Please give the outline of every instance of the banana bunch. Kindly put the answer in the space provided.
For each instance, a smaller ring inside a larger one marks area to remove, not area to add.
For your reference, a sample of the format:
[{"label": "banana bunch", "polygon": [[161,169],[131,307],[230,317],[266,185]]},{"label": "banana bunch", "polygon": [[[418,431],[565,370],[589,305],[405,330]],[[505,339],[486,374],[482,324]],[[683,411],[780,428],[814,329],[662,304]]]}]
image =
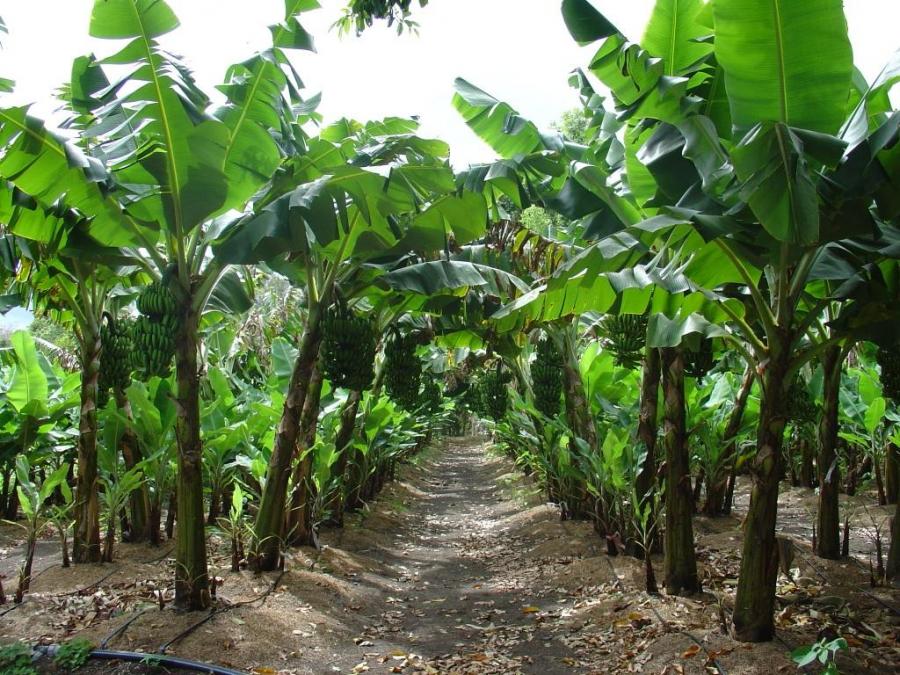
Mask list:
[{"label": "banana bunch", "polygon": [[563,369],[562,358],[551,339],[544,336],[538,343],[536,359],[531,365],[531,374],[536,408],[547,417],[555,417],[559,412],[563,381]]},{"label": "banana bunch", "polygon": [[788,420],[797,424],[815,423],[818,416],[818,408],[809,393],[807,386],[800,377],[796,377],[789,386],[786,393],[784,402],[786,414]]},{"label": "banana bunch", "polygon": [[385,345],[385,384],[387,393],[389,397],[404,408],[411,409],[417,404],[421,378],[422,365],[420,359],[416,355],[416,341],[414,336],[408,334],[404,336],[398,332],[394,332]]},{"label": "banana bunch", "polygon": [[509,397],[507,385],[508,379],[501,371],[499,361],[496,370],[489,371],[484,376],[482,382],[482,388],[483,406],[485,411],[490,417],[496,421],[502,419],[506,414],[509,402]]},{"label": "banana bunch", "polygon": [[166,284],[162,282],[155,282],[144,288],[137,300],[137,308],[140,313],[156,320],[160,320],[167,316],[175,315],[177,311],[177,300]]},{"label": "banana bunch", "polygon": [[448,370],[444,374],[444,388],[443,395],[450,397],[455,397],[467,391],[470,387],[468,380],[468,375],[461,366]]},{"label": "banana bunch", "polygon": [[646,342],[648,319],[645,315],[625,314],[621,315],[610,315],[603,319],[600,325],[604,334],[603,347],[614,354],[616,364],[623,367],[634,368],[640,364]]},{"label": "banana bunch", "polygon": [[699,348],[696,350],[687,349],[684,353],[684,375],[697,379],[701,379],[712,369],[715,364],[712,346],[712,340],[705,338],[701,340]]},{"label": "banana bunch", "polygon": [[887,398],[891,398],[896,402],[900,402],[900,342],[890,347],[879,347],[876,356],[876,360],[881,370],[881,379],[883,390],[883,395]]},{"label": "banana bunch", "polygon": [[336,387],[344,387],[361,392],[370,387],[374,378],[374,364],[376,348],[376,340],[375,331],[371,321],[352,312],[343,301],[339,300],[326,311],[322,323],[323,338],[321,347],[323,370],[326,378]]},{"label": "banana bunch", "polygon": [[133,326],[132,333],[136,363],[136,370],[140,372],[145,380],[153,376],[167,377],[170,372],[170,366],[175,353],[178,328],[177,300],[165,283],[157,282],[146,287],[138,298],[137,306],[141,314]]},{"label": "banana bunch", "polygon": [[483,406],[483,382],[480,380],[472,380],[462,394],[462,402],[473,414],[481,416],[486,413]]},{"label": "banana bunch", "polygon": [[440,387],[433,377],[429,377],[424,380],[420,397],[419,404],[426,412],[436,412],[440,407],[443,398]]},{"label": "banana bunch", "polygon": [[98,389],[98,404],[103,408],[106,404],[110,389],[116,389],[123,390],[130,385],[133,366],[133,356],[134,348],[132,336],[132,321],[118,321],[108,318],[108,322],[101,326],[100,335],[101,339],[100,363]]}]

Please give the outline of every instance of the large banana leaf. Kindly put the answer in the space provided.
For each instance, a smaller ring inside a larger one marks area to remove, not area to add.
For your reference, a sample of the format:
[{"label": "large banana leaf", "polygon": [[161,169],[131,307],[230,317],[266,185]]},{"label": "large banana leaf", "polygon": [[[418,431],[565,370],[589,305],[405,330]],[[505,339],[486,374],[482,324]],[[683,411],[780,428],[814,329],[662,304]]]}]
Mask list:
[{"label": "large banana leaf", "polygon": [[[103,185],[109,177],[99,161],[84,154],[62,136],[47,129],[43,122],[29,115],[27,107],[0,109],[0,176],[46,209],[61,202],[67,207],[91,218],[91,235],[109,245],[129,245],[135,243],[133,235],[122,227],[124,219],[117,204],[105,195]],[[46,242],[54,238],[53,221],[39,214],[37,209],[29,209],[33,217],[28,233],[21,236]],[[12,198],[13,190],[5,191]]]},{"label": "large banana leaf", "polygon": [[6,394],[7,399],[16,411],[23,415],[40,418],[48,415],[48,407],[49,387],[47,378],[42,369],[33,338],[26,330],[14,332],[10,339],[14,350],[16,364],[11,384]]},{"label": "large banana leaf", "polygon": [[657,0],[642,41],[642,45],[647,51],[655,56],[663,59],[665,75],[681,75],[691,70],[712,51],[712,45],[699,40],[711,32],[700,20],[701,13],[705,12],[706,6],[702,0]]},{"label": "large banana leaf", "polygon": [[434,295],[441,291],[468,288],[481,288],[494,295],[512,296],[517,292],[526,292],[530,289],[526,283],[511,273],[501,269],[459,260],[440,260],[420,263],[389,272],[384,275],[385,282],[394,290],[407,291],[427,295]]},{"label": "large banana leaf", "polygon": [[128,149],[118,156],[111,156],[111,164],[119,184],[129,186],[134,196],[128,211],[141,221],[161,226],[177,237],[184,236],[210,215],[226,206],[228,187],[223,165],[231,136],[228,126],[204,113],[209,100],[196,86],[189,71],[173,56],[161,49],[155,39],[178,27],[178,19],[163,0],[96,0],[90,22],[90,35],[110,39],[129,39],[128,44],[116,54],[103,60],[104,64],[127,66],[131,70],[130,83],[135,86],[120,89],[117,97],[98,111],[99,119],[126,109],[130,115],[130,124],[116,129],[106,141],[110,147]]},{"label": "large banana leaf", "polygon": [[529,154],[544,149],[545,143],[539,131],[533,123],[523,118],[508,104],[497,99],[461,78],[455,80],[455,93],[452,100],[453,105],[473,131],[501,157],[508,158]]},{"label": "large banana leaf", "polygon": [[228,204],[242,204],[273,175],[281,160],[282,151],[271,132],[276,131],[285,145],[295,136],[294,130],[286,121],[292,119],[291,106],[302,103],[298,91],[303,84],[281,48],[314,50],[312,38],[295,17],[300,13],[319,7],[317,0],[286,0],[283,21],[270,28],[274,46],[229,69],[225,83],[217,88],[227,97],[227,103],[215,112],[215,117],[224,122],[230,130],[230,137],[225,147],[224,171],[228,179]]},{"label": "large banana leaf", "polygon": [[740,135],[758,123],[781,122],[796,127],[832,134],[837,132],[846,118],[853,64],[842,0],[713,0],[716,33],[715,44],[716,57],[725,71],[726,85],[734,126]]},{"label": "large banana leaf", "polygon": [[617,28],[611,23],[586,0],[562,0],[562,16],[571,35],[579,44],[586,45],[619,32]]},{"label": "large banana leaf", "polygon": [[814,161],[835,166],[843,151],[844,144],[832,136],[810,134],[778,124],[766,124],[755,127],[731,153],[737,175],[742,182],[741,195],[767,232],[777,240],[800,245],[810,245],[819,241],[819,199],[809,164]]}]

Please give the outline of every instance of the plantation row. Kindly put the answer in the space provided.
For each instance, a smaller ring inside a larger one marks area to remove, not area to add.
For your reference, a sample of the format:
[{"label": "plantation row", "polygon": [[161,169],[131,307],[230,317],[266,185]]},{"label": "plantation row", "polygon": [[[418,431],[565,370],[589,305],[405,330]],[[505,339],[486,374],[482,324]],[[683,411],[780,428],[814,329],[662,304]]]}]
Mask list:
[{"label": "plantation row", "polygon": [[[97,0],[89,28],[95,38],[124,41],[99,58],[78,58],[60,100],[69,114],[63,135],[18,108],[0,109],[0,218],[9,307],[21,303],[73,330],[79,352],[76,376],[49,362],[26,333],[16,333],[5,355],[3,507],[9,519],[25,514],[30,551],[47,521],[65,538],[72,520],[74,563],[111,560],[121,514],[129,540],[159,543],[162,528],[176,541],[175,604],[196,611],[212,603],[205,528],[216,527],[232,541],[234,569],[277,570],[289,545],[315,545],[317,528],[370,501],[400,462],[442,432],[462,433],[473,415],[489,420],[497,441],[542,484],[565,518],[590,518],[611,549],[646,558],[648,592],[657,590],[649,552],[663,548],[665,589],[672,595],[700,591],[691,516],[729,513],[739,474],[752,482],[732,625],[743,642],[772,639],[779,554],[775,531],[780,481],[818,487],[815,552],[826,559],[842,555],[840,497],[875,484],[881,504],[896,504],[900,485],[900,333],[897,328],[900,293],[900,119],[888,96],[900,73],[897,57],[870,84],[855,70],[841,0],[786,0],[774,7],[749,0],[658,1],[641,43],[630,42],[586,0],[563,0],[562,15],[575,41],[599,46],[588,67],[571,75],[584,108],[549,135],[479,88],[458,79],[452,105],[500,159],[453,173],[446,143],[419,137],[413,119],[323,122],[290,63],[289,51],[313,46],[298,17],[317,3],[289,0],[268,48],[229,68],[216,105],[158,40],[179,25],[169,6],[157,0]],[[342,25],[360,31],[381,18],[409,27],[410,2],[352,3]],[[879,560],[878,579],[900,575],[900,519],[895,518],[887,561]],[[19,588],[27,589],[31,572],[26,561]]]}]

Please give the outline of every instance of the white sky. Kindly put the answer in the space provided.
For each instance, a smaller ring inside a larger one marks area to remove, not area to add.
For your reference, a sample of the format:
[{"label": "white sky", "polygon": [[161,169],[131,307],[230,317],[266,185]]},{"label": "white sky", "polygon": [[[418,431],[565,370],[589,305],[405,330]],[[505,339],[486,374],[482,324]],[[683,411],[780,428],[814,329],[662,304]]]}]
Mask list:
[{"label": "white sky", "polygon": [[[330,28],[346,0],[320,0],[324,8],[304,15],[302,23],[316,37],[317,54],[300,53],[294,60],[309,94],[323,92],[321,111],[327,121],[349,116],[362,121],[392,115],[420,115],[423,134],[449,141],[455,167],[492,158],[491,150],[470,132],[450,105],[453,81],[459,75],[513,106],[545,130],[564,111],[579,104],[577,94],[567,84],[568,75],[574,68],[586,66],[594,49],[577,47],[569,36],[560,15],[560,0],[431,0],[426,9],[417,9],[414,17],[420,24],[419,36],[398,36],[382,24],[369,30],[360,38],[350,36],[340,39]],[[0,100],[0,105],[34,103],[33,111],[41,117],[50,116],[55,107],[51,93],[69,78],[72,59],[92,51],[101,57],[113,53],[117,43],[92,39],[87,35],[92,0],[0,0],[0,12],[10,31],[0,51],[0,76],[16,79],[16,92]],[[161,39],[165,47],[183,56],[207,94],[221,81],[227,67],[268,44],[267,26],[280,19],[284,0],[167,0],[181,20],[181,28]],[[899,46],[900,0],[844,0],[857,64],[870,81]],[[594,4],[630,38],[639,41],[654,0],[593,0]],[[13,311],[0,324],[27,322],[27,314]]]},{"label": "white sky", "polygon": [[[340,40],[330,28],[345,0],[320,0],[324,8],[304,15],[303,24],[316,37],[318,54],[300,53],[294,60],[310,94],[323,92],[321,111],[329,121],[343,116],[364,120],[391,115],[420,115],[423,125],[422,133],[449,141],[455,167],[491,158],[491,151],[467,129],[450,105],[454,77],[461,76],[517,108],[525,116],[545,129],[565,110],[578,105],[577,94],[566,84],[569,71],[587,64],[593,50],[574,45],[559,14],[560,0],[432,0],[425,9],[417,9],[414,17],[421,25],[419,36],[398,36],[382,24],[369,30],[360,39],[350,35]],[[5,103],[36,102],[35,113],[46,117],[55,107],[50,97],[56,87],[68,79],[72,58],[92,51],[101,57],[113,52],[116,42],[90,39],[87,33],[92,0],[0,0],[0,12],[10,31],[0,55],[0,75],[16,79],[16,91]],[[164,45],[184,57],[206,92],[221,81],[227,67],[268,43],[267,26],[280,18],[284,0],[167,0],[181,20],[181,28],[162,39]],[[870,80],[899,46],[900,0],[846,0],[845,4],[857,63]],[[594,4],[632,39],[639,40],[654,0],[594,0]]]}]

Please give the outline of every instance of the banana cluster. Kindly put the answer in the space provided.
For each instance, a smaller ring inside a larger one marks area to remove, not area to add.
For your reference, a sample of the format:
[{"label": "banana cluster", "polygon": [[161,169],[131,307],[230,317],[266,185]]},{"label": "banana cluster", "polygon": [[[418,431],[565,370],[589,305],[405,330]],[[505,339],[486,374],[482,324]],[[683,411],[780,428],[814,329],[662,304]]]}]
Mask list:
[{"label": "banana cluster", "polygon": [[385,382],[386,390],[390,398],[403,407],[409,409],[414,408],[417,403],[421,378],[422,365],[420,360],[416,355],[416,341],[413,335],[405,335],[395,332],[385,344]]},{"label": "banana cluster", "polygon": [[818,415],[818,408],[810,395],[807,387],[800,377],[796,377],[787,389],[784,402],[786,415],[789,421],[799,424],[811,424],[816,422]]},{"label": "banana cluster", "polygon": [[883,390],[883,394],[886,398],[890,398],[900,403],[900,344],[896,344],[890,347],[879,347],[876,356],[876,360],[880,367],[881,371],[881,379]]},{"label": "banana cluster", "polygon": [[440,387],[437,383],[434,378],[429,377],[424,380],[420,397],[419,404],[426,412],[436,412],[440,407],[442,400],[442,395]]},{"label": "banana cluster", "polygon": [[494,370],[487,372],[484,376],[481,383],[482,389],[483,408],[487,414],[496,421],[502,419],[506,414],[509,403],[509,396],[507,384],[509,378],[502,373],[498,362],[498,367]]},{"label": "banana cluster", "polygon": [[483,384],[481,380],[472,380],[462,393],[461,399],[464,405],[474,414],[478,416],[482,416],[486,414],[483,403]]},{"label": "banana cluster", "polygon": [[537,348],[536,358],[531,365],[531,374],[536,408],[547,417],[555,417],[559,412],[563,381],[563,369],[562,358],[551,339],[544,336],[538,343]]},{"label": "banana cluster", "polygon": [[123,390],[130,385],[133,362],[134,345],[132,336],[133,330],[132,322],[125,320],[114,321],[110,318],[108,322],[100,327],[101,345],[98,390],[98,404],[104,408],[111,388]]},{"label": "banana cluster", "polygon": [[142,315],[135,322],[132,333],[136,363],[136,369],[146,380],[153,376],[168,377],[176,346],[176,337],[178,329],[177,301],[167,285],[161,282],[156,282],[146,287],[139,296],[137,306]]},{"label": "banana cluster", "polygon": [[603,334],[603,347],[614,354],[616,364],[623,367],[634,368],[640,364],[646,342],[648,319],[645,315],[624,314],[622,315],[608,315],[600,324]]},{"label": "banana cluster", "polygon": [[343,301],[338,301],[325,312],[322,323],[323,336],[321,349],[323,369],[326,378],[336,387],[345,387],[352,390],[363,391],[370,387],[374,378],[374,364],[376,348],[376,339],[374,327],[369,319],[354,314]]},{"label": "banana cluster", "polygon": [[712,369],[715,363],[712,346],[712,340],[705,338],[701,340],[698,350],[685,350],[684,355],[684,374],[689,377],[701,379]]}]

